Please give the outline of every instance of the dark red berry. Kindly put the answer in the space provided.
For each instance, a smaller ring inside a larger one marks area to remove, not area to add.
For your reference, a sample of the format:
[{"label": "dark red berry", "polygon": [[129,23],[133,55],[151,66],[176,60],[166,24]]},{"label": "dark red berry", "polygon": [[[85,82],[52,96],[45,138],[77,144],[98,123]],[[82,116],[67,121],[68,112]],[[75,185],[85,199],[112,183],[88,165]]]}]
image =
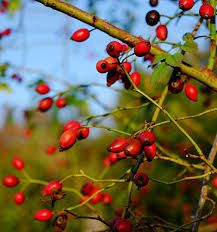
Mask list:
[{"label": "dark red berry", "polygon": [[109,71],[114,70],[115,70],[118,63],[118,62],[117,58],[115,58],[110,56],[104,59],[104,61],[106,61],[109,65]]},{"label": "dark red berry", "polygon": [[57,151],[57,147],[55,146],[49,146],[48,148],[47,146],[46,152],[48,155],[52,155],[53,154]]},{"label": "dark red berry", "polygon": [[135,139],[130,139],[127,144],[124,151],[127,156],[134,156],[132,157],[139,155],[142,151],[142,145],[140,141],[141,140]]},{"label": "dark red berry", "polygon": [[122,51],[122,44],[116,41],[113,41],[109,43],[106,48],[107,53],[112,57],[117,58],[121,55]]},{"label": "dark red berry", "polygon": [[[96,194],[90,201],[91,203],[96,204],[100,202],[102,198],[102,193],[100,192]],[[96,192],[100,190],[100,187],[96,186],[94,186],[94,188],[91,193],[91,195],[95,194]]]},{"label": "dark red berry", "polygon": [[166,25],[159,25],[156,29],[156,35],[158,39],[163,41],[166,40],[168,33],[168,31]]},{"label": "dark red berry", "polygon": [[51,219],[53,215],[53,212],[52,211],[45,208],[43,209],[41,209],[36,212],[34,216],[34,219],[40,221],[47,221]]},{"label": "dark red berry", "polygon": [[119,80],[121,75],[119,74],[115,71],[109,71],[107,74],[107,86],[109,87],[114,84],[117,80]]},{"label": "dark red berry", "polygon": [[85,28],[82,28],[78,30],[73,33],[71,37],[71,40],[78,42],[82,42],[88,39],[90,35],[90,34],[89,30]]},{"label": "dark red berry", "polygon": [[119,138],[115,140],[114,140],[110,145],[108,149],[108,151],[115,153],[117,153],[122,152],[125,148],[127,144],[127,141],[129,141],[125,138]]},{"label": "dark red berry", "polygon": [[112,203],[112,195],[108,193],[102,193],[102,197],[101,200],[102,204],[107,205]]},{"label": "dark red berry", "polygon": [[139,187],[143,187],[147,185],[149,181],[149,180],[148,176],[144,173],[142,172],[140,172],[134,175],[134,183]]},{"label": "dark red berry", "polygon": [[156,154],[156,144],[155,143],[149,146],[144,146],[144,149],[145,155],[147,159],[148,162],[149,160],[149,162],[153,160]]},{"label": "dark red berry", "polygon": [[76,131],[76,130],[80,129],[81,126],[79,122],[75,120],[70,120],[72,121],[67,122],[64,126],[63,130],[65,131],[69,129],[72,129]]},{"label": "dark red berry", "polygon": [[69,129],[63,132],[60,137],[59,141],[60,147],[60,151],[62,151],[68,149],[74,145],[76,141],[77,137],[77,134],[75,130],[71,128],[72,129]]},{"label": "dark red berry", "polygon": [[184,81],[180,78],[175,79],[177,80],[173,80],[169,82],[169,84],[168,88],[171,93],[176,94],[182,91],[184,86]]},{"label": "dark red berry", "polygon": [[62,97],[59,97],[56,101],[56,105],[58,108],[62,108],[65,107],[67,103],[66,104],[66,99]]},{"label": "dark red berry", "polygon": [[13,157],[12,162],[13,167],[18,170],[20,170],[24,169],[25,164],[24,163],[23,159],[19,157],[15,156],[17,157]]},{"label": "dark red berry", "polygon": [[143,132],[143,133],[139,135],[139,139],[141,142],[143,146],[148,146],[152,145],[155,141],[155,137],[153,133],[148,131],[147,131]]},{"label": "dark red berry", "polygon": [[81,193],[86,196],[86,195],[90,195],[93,191],[94,190],[94,186],[92,182],[85,182],[82,187],[81,189]]},{"label": "dark red berry", "polygon": [[77,137],[79,140],[87,138],[89,134],[90,130],[90,129],[85,127],[81,127],[78,131],[77,129]]},{"label": "dark red berry", "polygon": [[115,227],[115,231],[118,232],[131,232],[133,231],[133,227],[131,222],[127,219],[119,219],[121,220],[117,220]]},{"label": "dark red berry", "polygon": [[150,61],[152,64],[154,61],[154,56],[149,53],[144,56],[144,61]]},{"label": "dark red berry", "polygon": [[19,184],[19,180],[16,176],[10,175],[6,176],[3,178],[3,184],[7,187],[14,187]]},{"label": "dark red berry", "polygon": [[140,57],[144,56],[148,53],[150,52],[151,46],[150,42],[148,41],[141,41],[137,43],[134,48],[134,52],[136,56]]},{"label": "dark red berry", "polygon": [[199,10],[200,16],[205,19],[209,19],[213,17],[212,16],[214,15],[214,8],[212,7],[213,6],[207,3],[206,3],[202,5]]},{"label": "dark red berry", "polygon": [[197,101],[198,95],[198,91],[196,87],[192,84],[186,84],[185,87],[185,93],[188,99],[192,100],[193,101]]},{"label": "dark red berry", "polygon": [[52,195],[53,193],[62,189],[62,183],[59,182],[61,181],[55,180],[54,180],[50,182],[46,185],[44,187],[42,193],[43,191],[43,195]]},{"label": "dark red berry", "polygon": [[194,5],[194,0],[179,0],[179,8],[183,10],[183,11],[190,10]]},{"label": "dark red berry", "polygon": [[23,192],[17,192],[14,196],[14,203],[17,205],[21,205],[24,201],[25,200],[25,196]]},{"label": "dark red berry", "polygon": [[62,214],[58,215],[55,219],[53,223],[53,231],[56,232],[63,232],[65,229],[67,225],[67,222],[68,218],[66,214]]},{"label": "dark red berry", "polygon": [[149,11],[146,15],[146,23],[151,26],[155,26],[159,21],[160,20],[160,16],[159,12],[155,10],[153,10]]},{"label": "dark red berry", "polygon": [[39,111],[44,112],[45,112],[50,109],[53,103],[53,99],[49,97],[45,98],[41,100],[40,100],[38,108]]},{"label": "dark red berry", "polygon": [[101,73],[105,73],[109,71],[109,63],[107,61],[103,60],[99,60],[96,65],[96,67],[97,71]]},{"label": "dark red berry", "polygon": [[129,48],[128,45],[124,44],[122,44],[122,51],[124,54],[127,50],[128,51]]},{"label": "dark red berry", "polygon": [[153,7],[156,7],[158,4],[158,0],[149,0],[149,4]]},{"label": "dark red berry", "polygon": [[37,85],[36,90],[39,94],[47,94],[50,90],[49,86],[45,83],[41,83]]}]

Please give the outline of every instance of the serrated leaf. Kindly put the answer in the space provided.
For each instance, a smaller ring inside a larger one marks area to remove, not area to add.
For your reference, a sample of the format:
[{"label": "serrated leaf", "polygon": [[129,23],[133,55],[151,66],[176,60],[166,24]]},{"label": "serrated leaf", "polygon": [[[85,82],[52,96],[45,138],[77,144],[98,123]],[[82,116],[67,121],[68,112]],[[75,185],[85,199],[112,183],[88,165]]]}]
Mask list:
[{"label": "serrated leaf", "polygon": [[154,65],[160,62],[161,61],[166,59],[169,54],[167,53],[161,53],[163,54],[156,55],[154,58],[154,62],[151,64]]},{"label": "serrated leaf", "polygon": [[173,68],[169,66],[169,65],[164,62],[163,62],[157,66],[154,70],[151,76],[151,82],[154,84],[160,83],[166,85],[169,79],[171,73],[173,69]]},{"label": "serrated leaf", "polygon": [[176,53],[172,55],[170,54],[169,53],[166,59],[166,63],[171,66],[174,67],[179,67],[180,64],[184,56],[183,55],[179,53]]},{"label": "serrated leaf", "polygon": [[187,42],[188,41],[193,41],[194,38],[192,34],[191,33],[187,33],[183,36],[183,40]]},{"label": "serrated leaf", "polygon": [[184,43],[181,47],[182,50],[188,52],[196,52],[198,50],[198,46],[196,42],[192,41],[188,41]]},{"label": "serrated leaf", "polygon": [[9,93],[11,92],[11,88],[5,83],[0,83],[0,91],[5,91]]}]

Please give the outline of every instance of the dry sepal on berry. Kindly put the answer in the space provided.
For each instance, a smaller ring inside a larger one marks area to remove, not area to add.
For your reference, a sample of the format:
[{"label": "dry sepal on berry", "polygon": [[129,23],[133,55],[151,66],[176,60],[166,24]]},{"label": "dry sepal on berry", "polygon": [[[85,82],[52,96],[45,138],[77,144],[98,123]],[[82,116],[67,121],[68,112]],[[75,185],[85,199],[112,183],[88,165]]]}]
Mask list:
[{"label": "dry sepal on berry", "polygon": [[141,188],[147,185],[149,181],[149,177],[144,173],[143,172],[139,172],[135,174],[134,177],[134,182],[137,186]]},{"label": "dry sepal on berry", "polygon": [[149,131],[144,131],[146,132],[142,132],[138,137],[141,142],[143,146],[149,146],[155,143],[155,137],[153,133]]},{"label": "dry sepal on berry", "polygon": [[214,14],[214,8],[208,3],[206,3],[202,5],[199,10],[200,16],[205,19],[211,19]]},{"label": "dry sepal on berry", "polygon": [[123,50],[122,44],[117,41],[112,41],[107,45],[106,50],[107,52],[111,57],[118,58],[121,54]]},{"label": "dry sepal on berry", "polygon": [[183,10],[184,11],[190,10],[194,5],[194,0],[179,0],[179,8]]},{"label": "dry sepal on berry", "polygon": [[78,30],[73,33],[71,37],[71,40],[78,42],[82,42],[88,39],[90,35],[90,31],[89,30],[85,28],[82,28]]},{"label": "dry sepal on berry", "polygon": [[62,190],[62,184],[61,182],[57,180],[54,180],[50,182],[46,185],[44,187],[42,191],[43,195],[51,195],[55,192]]}]

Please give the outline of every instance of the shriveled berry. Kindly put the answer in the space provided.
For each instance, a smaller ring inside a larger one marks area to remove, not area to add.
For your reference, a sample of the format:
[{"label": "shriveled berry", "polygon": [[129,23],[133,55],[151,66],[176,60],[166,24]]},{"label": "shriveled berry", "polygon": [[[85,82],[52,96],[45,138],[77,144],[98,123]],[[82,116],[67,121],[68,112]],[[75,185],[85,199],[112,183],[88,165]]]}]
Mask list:
[{"label": "shriveled berry", "polygon": [[49,86],[45,83],[41,83],[37,85],[36,90],[39,94],[47,94],[50,90]]},{"label": "shriveled berry", "polygon": [[212,7],[213,6],[207,3],[206,3],[202,5],[199,10],[200,16],[205,19],[209,19],[213,17],[212,16],[214,15],[214,8]]},{"label": "shriveled berry", "polygon": [[94,190],[94,186],[93,183],[88,181],[89,182],[85,182],[83,185],[81,189],[81,193],[86,196],[86,195],[90,195],[93,191]]},{"label": "shriveled berry", "polygon": [[117,58],[121,55],[122,51],[122,44],[117,41],[113,41],[109,43],[106,48],[107,53],[112,57]]},{"label": "shriveled berry", "polygon": [[54,227],[53,226],[53,231],[58,232],[63,232],[65,229],[67,225],[67,222],[68,218],[66,214],[61,214],[57,216],[54,221],[53,225]]},{"label": "shriveled berry", "polygon": [[163,41],[166,40],[168,33],[168,31],[166,25],[161,25],[163,24],[159,25],[156,29],[156,35],[158,39]]},{"label": "shriveled berry", "polygon": [[139,155],[142,151],[142,145],[140,141],[141,140],[135,139],[130,139],[127,144],[124,151],[127,156],[134,156],[132,157]]},{"label": "shriveled berry", "polygon": [[77,134],[75,130],[71,128],[72,129],[69,129],[63,132],[60,137],[59,141],[60,147],[60,151],[62,151],[68,149],[74,145],[76,141],[77,137]]},{"label": "shriveled berry", "polygon": [[48,184],[44,186],[43,191],[43,195],[52,195],[53,193],[62,189],[62,183],[59,182],[61,181],[55,180],[52,181],[48,183]]},{"label": "shriveled berry", "polygon": [[155,10],[153,10],[149,11],[146,15],[146,23],[151,26],[155,26],[159,21],[160,20],[160,16],[159,12]]},{"label": "shriveled berry", "polygon": [[142,172],[138,172],[140,173],[136,173],[134,176],[134,183],[139,187],[143,187],[147,185],[149,181],[149,180],[148,176],[144,173]]},{"label": "shriveled berry", "polygon": [[16,176],[12,175],[7,175],[9,176],[5,176],[3,179],[3,184],[7,187],[14,187],[19,184],[19,180]]},{"label": "shriveled berry", "polygon": [[51,219],[53,215],[53,212],[52,211],[45,208],[43,209],[41,209],[36,212],[34,216],[34,219],[40,221],[47,221]]},{"label": "shriveled berry", "polygon": [[69,129],[77,130],[80,129],[81,126],[79,122],[75,120],[72,120],[64,124],[64,126],[63,130],[65,131]]},{"label": "shriveled berry", "polygon": [[65,98],[61,97],[59,97],[56,101],[56,106],[59,108],[64,108],[65,107],[67,103]]},{"label": "shriveled berry", "polygon": [[198,91],[196,87],[192,84],[186,84],[185,87],[185,93],[188,99],[190,99],[192,101],[197,101],[198,95]]},{"label": "shriveled berry", "polygon": [[151,46],[150,42],[148,41],[141,41],[137,43],[134,48],[134,52],[136,56],[140,57],[144,56],[148,53],[150,52]]},{"label": "shriveled berry", "polygon": [[44,112],[45,112],[50,109],[53,103],[53,99],[49,97],[45,98],[41,100],[40,100],[38,108],[39,111]]},{"label": "shriveled berry", "polygon": [[102,197],[101,200],[102,204],[107,205],[112,203],[112,195],[108,193],[102,193]]},{"label": "shriveled berry", "polygon": [[16,156],[12,158],[12,164],[15,169],[20,170],[24,169],[25,164],[23,159],[17,156]]},{"label": "shriveled berry", "polygon": [[89,134],[90,130],[89,128],[85,127],[81,127],[77,132],[77,139],[79,139],[79,140],[87,138]]},{"label": "shriveled berry", "polygon": [[107,61],[103,60],[99,60],[96,65],[96,67],[97,71],[101,73],[105,73],[109,71],[109,63]]},{"label": "shriveled berry", "polygon": [[25,196],[23,192],[17,192],[14,196],[14,203],[17,205],[21,205],[25,200]]},{"label": "shriveled berry", "polygon": [[127,141],[129,141],[125,138],[119,138],[115,140],[110,144],[109,148],[108,146],[108,151],[115,153],[118,153],[124,150],[127,144]]},{"label": "shriveled berry", "polygon": [[158,0],[149,0],[149,4],[153,7],[156,7],[158,4]]},{"label": "shriveled berry", "polygon": [[179,0],[179,8],[183,10],[183,11],[190,10],[194,5],[194,0]]},{"label": "shriveled berry", "polygon": [[78,42],[82,42],[88,39],[90,35],[90,34],[89,30],[85,28],[82,28],[78,30],[73,33],[71,37],[71,40]]},{"label": "shriveled berry", "polygon": [[120,232],[131,232],[133,231],[133,227],[131,222],[127,219],[120,219],[122,220],[118,220],[116,223],[115,227],[115,231]]},{"label": "shriveled berry", "polygon": [[118,63],[118,62],[117,58],[115,58],[110,56],[108,57],[107,57],[103,60],[106,61],[109,65],[109,71],[116,69],[116,67]]},{"label": "shriveled berry", "polygon": [[182,91],[184,86],[184,82],[181,78],[177,78],[179,79],[173,80],[170,82],[169,81],[169,85],[168,88],[171,93],[176,94]]},{"label": "shriveled berry", "polygon": [[148,131],[144,131],[146,132],[142,132],[139,136],[139,139],[141,142],[143,146],[148,146],[152,145],[155,141],[155,137],[153,133]]},{"label": "shriveled berry", "polygon": [[106,76],[107,80],[107,86],[109,87],[114,84],[117,80],[119,80],[121,75],[120,75],[115,71],[109,71],[107,74],[107,78]]},{"label": "shriveled berry", "polygon": [[149,162],[153,160],[156,154],[156,144],[155,143],[149,146],[144,146],[144,149],[145,155],[147,159],[148,162],[149,160]]}]

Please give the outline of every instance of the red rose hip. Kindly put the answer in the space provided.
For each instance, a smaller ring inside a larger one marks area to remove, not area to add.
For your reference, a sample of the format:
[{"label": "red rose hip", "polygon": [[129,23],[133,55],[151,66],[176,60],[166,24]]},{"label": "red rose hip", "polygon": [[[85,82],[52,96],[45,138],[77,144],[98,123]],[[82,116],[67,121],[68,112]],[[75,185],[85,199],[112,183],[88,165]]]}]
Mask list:
[{"label": "red rose hip", "polygon": [[124,151],[127,156],[134,156],[132,157],[139,155],[142,151],[142,145],[140,141],[141,140],[135,139],[130,139],[127,144]]},{"label": "red rose hip", "polygon": [[206,3],[202,5],[199,10],[200,16],[205,19],[209,19],[213,17],[212,16],[214,15],[214,8],[212,7],[213,6],[207,3]]},{"label": "red rose hip", "polygon": [[37,93],[44,95],[42,94],[47,94],[50,90],[49,86],[45,83],[42,83],[38,84],[36,88],[36,92],[39,92]]},{"label": "red rose hip", "polygon": [[71,37],[71,40],[78,42],[82,42],[88,39],[90,35],[90,34],[89,30],[85,28],[82,28],[78,30],[73,33]]},{"label": "red rose hip", "polygon": [[138,172],[140,173],[136,173],[134,176],[134,183],[139,187],[143,187],[147,185],[149,181],[149,180],[148,176],[144,173],[142,172]]},{"label": "red rose hip", "polygon": [[117,58],[119,57],[122,52],[122,44],[117,41],[113,41],[109,43],[106,48],[107,53],[112,57]]},{"label": "red rose hip", "polygon": [[7,187],[14,187],[19,184],[19,180],[16,176],[12,175],[7,175],[9,176],[5,176],[3,179],[3,184]]},{"label": "red rose hip", "polygon": [[145,56],[146,54],[150,52],[151,46],[151,45],[149,41],[143,41],[139,42],[135,45],[134,50],[135,55],[139,57]]},{"label": "red rose hip", "polygon": [[34,219],[40,221],[47,221],[51,219],[53,215],[53,212],[52,211],[45,208],[43,209],[41,209],[36,212],[34,216]]},{"label": "red rose hip", "polygon": [[17,205],[21,205],[25,200],[25,196],[23,192],[17,192],[14,197],[14,203]]},{"label": "red rose hip", "polygon": [[190,10],[194,5],[194,0],[179,0],[179,8],[183,10],[183,11]]},{"label": "red rose hip", "polygon": [[153,133],[148,131],[147,131],[143,132],[143,133],[139,135],[139,139],[144,146],[148,146],[152,145],[155,141],[155,137]]},{"label": "red rose hip", "polygon": [[192,101],[197,101],[198,97],[198,91],[196,87],[192,84],[186,84],[185,87],[185,93],[188,99],[190,99]]},{"label": "red rose hip", "polygon": [[72,129],[69,129],[63,132],[60,137],[59,141],[60,147],[60,151],[62,151],[68,149],[74,145],[76,141],[77,137],[77,134],[75,130],[71,128]]},{"label": "red rose hip", "polygon": [[166,40],[168,33],[168,31],[166,25],[159,25],[156,29],[156,35],[158,39],[163,41]]},{"label": "red rose hip", "polygon": [[53,99],[49,97],[45,98],[41,100],[40,100],[38,108],[39,111],[44,112],[45,112],[50,109],[53,103]]},{"label": "red rose hip", "polygon": [[66,105],[67,104],[65,98],[61,97],[59,97],[56,101],[56,106],[59,108],[64,108]]},{"label": "red rose hip", "polygon": [[110,145],[108,149],[108,151],[115,153],[118,153],[124,150],[126,145],[127,145],[127,139],[125,138],[119,138],[115,140],[110,144]]},{"label": "red rose hip", "polygon": [[144,146],[144,149],[145,155],[147,159],[148,162],[149,160],[149,162],[153,160],[156,154],[156,144],[155,143],[150,146]]},{"label": "red rose hip", "polygon": [[12,162],[13,167],[18,170],[20,170],[24,169],[25,164],[22,158],[15,156],[17,157],[13,157]]},{"label": "red rose hip", "polygon": [[62,189],[62,182],[61,184],[58,180],[54,180],[48,183],[48,184],[44,186],[43,191],[43,195],[51,195],[54,193],[52,192],[58,191]]}]

